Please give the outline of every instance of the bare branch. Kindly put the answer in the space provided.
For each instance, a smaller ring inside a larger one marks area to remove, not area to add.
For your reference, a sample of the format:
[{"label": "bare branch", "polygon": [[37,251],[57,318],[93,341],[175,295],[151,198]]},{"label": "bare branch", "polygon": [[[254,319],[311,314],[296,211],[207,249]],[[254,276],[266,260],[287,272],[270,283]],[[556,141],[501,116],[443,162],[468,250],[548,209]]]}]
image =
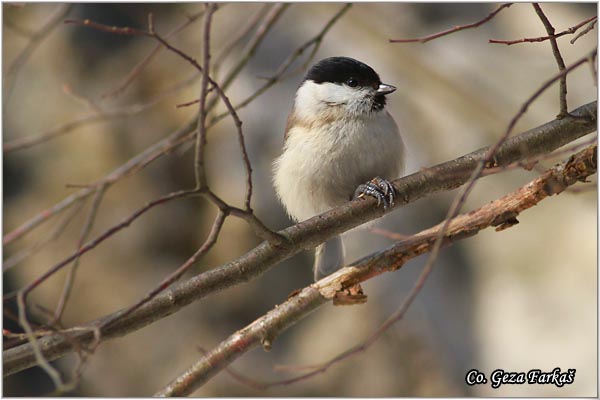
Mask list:
[{"label": "bare branch", "polygon": [[597,22],[597,16],[593,21],[589,23],[589,25],[572,39],[570,41],[571,44],[574,44],[579,38],[583,36],[589,32],[593,29]]},{"label": "bare branch", "polygon": [[[146,66],[150,64],[154,58],[163,48],[162,44],[159,43],[137,64],[133,68],[120,84],[101,95],[101,98],[106,98],[115,97],[121,95],[140,74]],[[168,39],[182,31],[204,15],[204,10],[188,16],[187,20],[176,27],[165,35],[165,39]]]},{"label": "bare branch", "polygon": [[[313,50],[303,65],[295,71],[291,71],[290,75],[304,67],[311,61],[324,37],[335,23],[351,8],[352,4],[346,4],[327,22],[323,28],[317,35],[310,39],[299,47],[286,58],[280,65],[274,75],[266,79],[265,84],[244,100],[235,106],[235,110],[240,110],[262,94],[276,83],[282,80],[293,62],[301,56],[309,47],[313,46]],[[216,123],[228,115],[227,111],[212,118],[210,123]],[[198,99],[177,105],[177,107],[182,107],[192,105],[198,103]]]},{"label": "bare branch", "polygon": [[[387,271],[394,271],[400,268],[409,260],[432,250],[438,242],[438,238],[441,233],[445,245],[470,237],[490,226],[496,226],[496,232],[517,224],[516,215],[534,206],[547,197],[560,193],[569,186],[585,179],[597,170],[597,146],[593,145],[516,191],[477,210],[452,219],[422,232],[385,250],[369,256],[311,285],[244,328],[236,332],[191,366],[182,374],[158,392],[154,396],[182,396],[189,395],[247,351],[261,344],[270,346],[275,337],[323,304],[332,299],[338,291]],[[366,349],[392,325],[403,317],[413,298],[410,293],[399,309],[362,343],[349,349],[310,372],[295,378],[270,384],[263,387],[290,384],[325,371],[334,364]]]},{"label": "bare branch", "polygon": [[[252,191],[251,168],[245,146],[241,129],[241,122],[230,102],[222,90],[208,75],[209,57],[209,35],[210,23],[215,7],[211,4],[207,10],[205,17],[205,34],[204,67],[200,67],[195,60],[180,50],[173,47],[154,31],[151,14],[149,18],[149,28],[148,33],[131,28],[110,27],[87,20],[83,21],[81,24],[90,26],[100,30],[122,34],[137,34],[150,36],[156,39],[169,49],[188,61],[203,73],[202,98],[206,99],[208,91],[208,83],[211,83],[225,103],[235,122],[238,129],[238,136],[247,172],[247,181],[248,187],[246,197],[246,211],[237,215],[249,221],[250,225],[259,232],[261,236],[269,240],[273,240],[275,244],[281,243],[282,238],[267,228],[254,217],[250,217],[251,212],[250,203]],[[207,188],[203,163],[204,148],[206,141],[206,111],[204,102],[202,102],[198,120],[196,157],[195,166],[197,185],[194,190],[175,193],[153,201],[133,214],[123,222],[109,229],[103,234],[81,248],[76,252],[51,268],[41,276],[22,290],[26,294],[73,260],[77,260],[80,256],[120,230],[124,228],[152,207],[171,199],[198,193],[203,193],[223,211],[227,211],[230,207],[222,201]],[[69,23],[80,23],[76,21],[69,21]],[[165,289],[161,285],[159,291]]]},{"label": "bare branch", "polygon": [[196,193],[196,191],[178,191],[156,199],[148,203],[136,211],[120,223],[110,228],[96,238],[83,245],[75,252],[60,262],[56,264],[21,290],[23,293],[27,294],[36,287],[52,275],[62,268],[80,257],[97,246],[105,240],[113,235],[117,232],[129,226],[132,222],[143,214],[159,204],[163,204],[171,200],[191,195]]},{"label": "bare branch", "polygon": [[[451,221],[459,212],[478,179],[481,177],[484,170],[496,156],[497,152],[500,148],[509,138],[517,122],[525,113],[530,105],[552,84],[557,80],[565,77],[568,72],[588,61],[586,56],[575,63],[568,68],[563,69],[559,74],[545,82],[522,106],[515,116],[511,120],[505,132],[494,145],[489,148],[484,157],[478,164],[466,184],[458,195],[454,199],[448,211],[445,219],[432,247],[427,261],[417,281],[396,313],[394,318],[385,323],[391,322],[388,327],[394,322],[398,320],[402,317],[424,286],[426,281],[432,272],[439,253],[444,242],[444,238],[447,230],[450,226]],[[557,118],[563,118],[560,114]],[[495,165],[495,161],[491,165]]]},{"label": "bare branch", "polygon": [[506,3],[501,5],[494,11],[484,18],[476,22],[469,24],[464,25],[456,26],[450,29],[431,35],[418,38],[410,39],[389,39],[389,43],[410,43],[415,42],[424,43],[438,38],[444,36],[460,31],[473,28],[478,27],[486,23],[496,16],[499,12],[506,8],[510,7],[514,3]]},{"label": "bare branch", "polygon": [[[203,33],[203,44],[202,51],[203,65],[200,69],[202,73],[200,98],[200,102],[196,132],[195,159],[194,164],[195,168],[196,190],[203,190],[207,188],[207,182],[204,164],[204,150],[206,146],[206,137],[207,133],[206,120],[207,116],[206,101],[208,93],[210,58],[210,31],[212,16],[217,7],[214,4],[208,3],[205,9],[206,12]],[[187,56],[182,53],[179,54],[186,58]],[[196,64],[194,60],[193,64]]]},{"label": "bare branch", "polygon": [[[104,340],[132,332],[175,312],[188,304],[209,294],[251,279],[259,275],[277,263],[307,248],[313,247],[327,239],[382,215],[374,199],[353,201],[306,221],[279,232],[289,240],[285,247],[265,242],[236,260],[193,277],[167,290],[109,328],[102,330],[101,335]],[[550,122],[507,140],[494,154],[495,167],[500,167],[552,151],[596,129],[596,101],[574,110],[569,117]],[[396,208],[437,192],[454,189],[467,182],[480,161],[485,158],[490,150],[486,147],[456,159],[407,176],[394,182],[398,194]],[[82,325],[77,332],[70,334],[68,330],[59,335],[48,336],[38,340],[46,358],[52,361],[73,350],[73,345],[62,336],[69,335],[71,339],[83,344],[93,341],[92,329],[121,312]],[[34,365],[36,361],[30,343],[4,351],[4,373],[9,375]]]},{"label": "bare branch", "polygon": [[73,207],[69,211],[56,225],[52,230],[52,232],[45,238],[37,242],[31,246],[20,251],[9,258],[3,261],[2,270],[5,272],[33,254],[40,250],[47,244],[57,239],[62,234],[69,224],[83,207],[84,203],[83,202],[79,202],[77,207]]},{"label": "bare branch", "polygon": [[[544,26],[548,34],[554,56],[558,65],[559,71],[563,72],[566,68],[565,64],[559,49],[556,37],[554,37],[555,29],[546,16],[538,3],[533,3],[533,6]],[[560,79],[559,101],[560,109],[559,118],[568,114],[568,109],[566,95],[567,97],[567,77],[565,73]]]},{"label": "bare branch", "polygon": [[[338,20],[351,8],[352,4],[348,3],[341,7],[339,11],[331,17],[318,34],[306,42],[289,55],[284,62],[280,65],[275,73],[272,77],[268,78],[266,83],[254,93],[234,107],[238,110],[246,106],[276,83],[282,79],[287,72],[292,63],[302,55],[309,47],[314,46],[310,56],[307,59],[304,64],[305,67],[313,58],[324,37]],[[222,114],[214,118],[215,122],[223,118],[226,115]]]},{"label": "bare branch", "polygon": [[[195,119],[142,152],[108,174],[96,184],[107,183],[111,184],[122,178],[138,171],[169,152],[174,148],[190,140],[193,136],[194,125],[198,122]],[[63,211],[82,199],[86,198],[94,192],[93,188],[85,187],[73,195],[69,196],[53,206],[37,214],[3,237],[3,244],[5,245],[23,236],[53,216]],[[257,34],[251,41],[247,52],[234,70],[239,71],[249,60],[248,54],[253,52],[263,39],[266,33],[289,5],[289,4],[278,5],[265,17],[265,23],[259,27]],[[81,25],[99,25],[99,29],[106,32],[126,34],[134,34],[129,31],[133,28],[122,28],[110,27],[105,25],[82,21],[71,21],[65,22]],[[273,80],[264,86],[241,105],[237,105],[236,109],[246,105],[251,101],[268,90],[277,80]],[[252,224],[253,228],[263,231],[263,238],[269,237],[275,242],[277,235],[259,224]],[[211,120],[209,127],[231,114],[227,111]],[[235,78],[236,74],[231,74],[225,79],[231,81]],[[149,36],[140,31],[139,35]],[[159,40],[160,36],[154,38]],[[224,86],[221,91],[226,90]]]},{"label": "bare branch", "polygon": [[[578,24],[563,31],[559,33],[552,35],[533,38],[525,38],[514,40],[507,40],[489,39],[489,43],[510,45],[529,42],[529,43],[540,42],[548,40],[552,38],[557,38],[569,34],[573,34],[580,28],[584,25],[591,22],[590,26],[586,28],[587,29],[594,25],[597,20],[597,16],[593,16],[583,21]],[[584,34],[585,30],[584,30],[573,39],[571,40],[571,44],[573,44],[575,40],[583,34]]]},{"label": "bare branch", "polygon": [[[79,266],[79,257],[77,257],[69,269],[67,273],[62,293],[57,306],[52,320],[48,325],[53,325],[61,320],[63,314],[72,291],[77,270]],[[92,229],[102,200],[106,189],[106,185],[102,185],[98,189],[92,203],[87,220],[84,226],[77,244],[77,249],[81,248],[87,239]]]},{"label": "bare branch", "polygon": [[122,312],[105,321],[98,327],[100,330],[105,329],[121,318],[125,318],[157,295],[176,281],[192,266],[213,247],[217,240],[227,215],[226,211],[219,210],[210,232],[205,241],[201,246],[187,261],[174,271],[155,288],[134,305],[126,309]]},{"label": "bare branch", "polygon": [[55,368],[51,366],[48,360],[44,356],[30,324],[27,319],[26,312],[26,301],[22,292],[17,297],[17,302],[19,319],[19,323],[25,331],[28,342],[32,347],[32,348],[36,362],[47,374],[53,382],[55,388],[60,389],[66,388],[61,378],[59,373]]}]

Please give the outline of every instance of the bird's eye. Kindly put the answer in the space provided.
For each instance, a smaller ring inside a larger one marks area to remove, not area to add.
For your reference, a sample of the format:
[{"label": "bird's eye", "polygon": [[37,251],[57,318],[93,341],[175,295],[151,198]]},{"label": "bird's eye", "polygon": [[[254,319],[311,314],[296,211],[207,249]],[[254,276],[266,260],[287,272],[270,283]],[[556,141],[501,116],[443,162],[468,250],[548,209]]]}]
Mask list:
[{"label": "bird's eye", "polygon": [[346,84],[351,87],[357,87],[358,85],[358,80],[354,78],[351,77],[346,80]]}]

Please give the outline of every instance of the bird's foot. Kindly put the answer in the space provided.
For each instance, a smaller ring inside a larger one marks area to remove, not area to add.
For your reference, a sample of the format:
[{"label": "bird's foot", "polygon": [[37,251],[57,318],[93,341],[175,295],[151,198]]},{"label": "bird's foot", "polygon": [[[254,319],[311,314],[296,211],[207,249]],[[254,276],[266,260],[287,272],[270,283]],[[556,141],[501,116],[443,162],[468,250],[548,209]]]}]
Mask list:
[{"label": "bird's foot", "polygon": [[377,200],[377,206],[381,205],[383,202],[384,209],[392,208],[394,205],[394,200],[396,196],[396,192],[394,187],[388,180],[378,177],[376,177],[371,180],[358,186],[354,194],[354,199],[358,198],[362,198],[366,195],[373,197]]}]

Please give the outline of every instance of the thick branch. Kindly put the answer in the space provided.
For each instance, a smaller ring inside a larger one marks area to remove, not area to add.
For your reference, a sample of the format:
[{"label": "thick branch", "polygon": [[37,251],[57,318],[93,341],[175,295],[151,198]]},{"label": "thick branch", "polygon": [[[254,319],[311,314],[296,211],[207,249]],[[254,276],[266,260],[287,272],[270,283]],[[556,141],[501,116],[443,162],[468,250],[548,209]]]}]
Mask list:
[{"label": "thick branch", "polygon": [[[166,291],[115,324],[101,331],[101,337],[105,339],[124,335],[165,317],[177,311],[186,305],[211,293],[250,280],[266,271],[277,263],[296,254],[304,249],[313,247],[329,238],[383,215],[383,211],[376,206],[376,200],[370,199],[359,199],[281,231],[289,240],[285,246],[264,242],[241,257],[229,263],[191,278]],[[497,151],[493,165],[486,169],[487,174],[498,172],[498,168],[550,152],[574,140],[594,131],[596,127],[596,101],[574,110],[570,116],[550,122],[507,140]],[[454,189],[467,182],[473,171],[488,152],[488,148],[482,148],[472,153],[396,180],[394,184],[398,193],[396,208],[438,192]],[[88,329],[69,333],[69,339],[65,338],[66,332],[38,339],[38,341],[45,357],[51,361],[73,350],[73,342],[77,341],[82,346],[94,341],[93,328],[123,312],[123,310],[83,325]],[[9,375],[35,365],[35,358],[29,343],[4,351],[4,374]]]},{"label": "thick branch", "polygon": [[[343,289],[382,273],[399,269],[409,260],[430,251],[433,247],[439,232],[443,229],[445,224],[441,223],[387,249],[369,256],[348,267],[344,268],[303,290],[246,327],[235,333],[199,360],[172,382],[158,392],[155,396],[182,396],[189,395],[244,353],[261,343],[269,345],[275,337],[323,304],[333,299],[336,294]],[[469,213],[458,216],[450,221],[443,237],[445,245],[473,236],[481,230],[491,226],[496,226],[496,232],[517,224],[516,218],[521,212],[534,206],[544,199],[554,194],[558,194],[578,181],[584,181],[597,170],[597,146],[593,145],[573,156],[566,162],[549,170],[538,178],[512,193]],[[352,349],[344,355],[356,354]]]}]

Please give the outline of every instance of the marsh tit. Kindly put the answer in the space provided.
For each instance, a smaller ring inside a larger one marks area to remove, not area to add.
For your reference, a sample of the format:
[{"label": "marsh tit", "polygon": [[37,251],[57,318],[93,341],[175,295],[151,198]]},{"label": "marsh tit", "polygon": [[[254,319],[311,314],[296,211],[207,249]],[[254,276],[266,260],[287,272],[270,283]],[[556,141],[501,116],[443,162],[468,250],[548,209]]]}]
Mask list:
[{"label": "marsh tit", "polygon": [[[399,177],[403,170],[404,146],[396,123],[385,108],[387,95],[397,90],[394,86],[382,83],[377,73],[369,66],[352,58],[342,57],[332,57],[321,60],[310,69],[297,91],[293,108],[288,118],[282,155],[274,162],[274,184],[278,196],[290,216],[298,222],[322,213],[357,197],[373,196],[386,208],[393,206],[395,191],[389,180]],[[317,247],[315,255],[314,274],[316,281],[344,266],[344,250],[342,239],[338,236]]]}]

